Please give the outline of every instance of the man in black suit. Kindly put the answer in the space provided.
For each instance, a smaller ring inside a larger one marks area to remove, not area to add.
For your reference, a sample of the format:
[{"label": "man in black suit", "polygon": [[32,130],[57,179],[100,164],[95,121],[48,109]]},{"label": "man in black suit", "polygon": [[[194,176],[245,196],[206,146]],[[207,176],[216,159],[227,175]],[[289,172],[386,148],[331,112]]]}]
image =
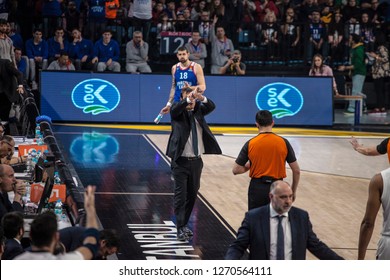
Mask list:
[{"label": "man in black suit", "polygon": [[334,260],[339,260],[344,259],[333,251],[324,243],[319,240],[314,232],[307,212],[301,209],[292,206],[293,198],[293,192],[291,187],[287,182],[278,180],[272,183],[269,196],[270,196],[271,203],[262,207],[253,209],[246,213],[245,218],[238,232],[236,240],[230,246],[226,254],[225,259],[240,259],[249,246],[250,251],[249,258],[255,260],[274,260],[278,259],[293,260],[306,260],[306,248],[319,259]]},{"label": "man in black suit", "polygon": [[10,212],[5,215],[2,219],[2,225],[6,239],[5,244],[5,248],[4,252],[2,256],[2,260],[11,260],[24,252],[24,250],[21,244],[21,239],[23,238],[24,230],[24,223],[23,214],[19,212]]},{"label": "man in black suit", "polygon": [[[14,65],[13,63],[6,59],[0,59],[0,118],[2,121],[9,122],[9,114],[13,103],[17,103],[21,100],[19,95],[24,93],[22,74]],[[5,134],[9,134],[9,129],[7,125]]]},{"label": "man in black suit", "polygon": [[203,166],[203,162],[200,155],[203,154],[222,154],[221,150],[214,136],[211,132],[204,117],[215,109],[215,105],[212,100],[203,96],[197,89],[185,88],[182,91],[182,97],[180,101],[173,104],[170,112],[172,131],[170,136],[166,153],[171,159],[171,168],[175,183],[174,198],[174,210],[176,218],[177,234],[177,239],[183,241],[189,239],[193,234],[187,225],[195,202],[200,185],[200,179]]},{"label": "man in black suit", "polygon": [[2,227],[0,227],[0,259],[2,259],[2,257],[4,250],[5,244],[4,235]]},{"label": "man in black suit", "polygon": [[[14,169],[9,165],[4,164],[0,164],[0,220],[6,213],[16,211],[23,212],[23,206],[22,197],[26,191],[25,184],[21,180],[17,180],[14,175]],[[12,191],[14,192],[14,197],[13,202],[10,201],[7,193]]]}]

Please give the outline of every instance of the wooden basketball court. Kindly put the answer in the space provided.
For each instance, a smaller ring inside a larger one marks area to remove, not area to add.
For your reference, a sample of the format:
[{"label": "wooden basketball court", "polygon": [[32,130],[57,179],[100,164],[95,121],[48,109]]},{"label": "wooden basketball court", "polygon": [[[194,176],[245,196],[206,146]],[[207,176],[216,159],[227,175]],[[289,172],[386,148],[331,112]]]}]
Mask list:
[{"label": "wooden basketball court", "polygon": [[[376,145],[389,136],[385,134],[349,132],[336,132],[329,130],[275,129],[274,132],[286,137],[292,145],[296,153],[301,169],[301,177],[294,205],[309,211],[314,230],[320,239],[346,259],[356,259],[360,224],[364,214],[368,192],[368,185],[371,177],[376,173],[387,168],[389,164],[386,156],[368,157],[359,154],[353,150],[349,142],[350,135],[355,135],[359,141],[367,145]],[[231,128],[211,127],[223,151],[223,155],[203,155],[204,168],[202,176],[199,200],[212,210],[217,220],[221,220],[229,235],[233,237],[239,227],[247,209],[247,192],[250,178],[245,174],[234,176],[231,171],[235,159],[244,143],[258,132],[253,128]],[[126,133],[135,134],[139,133],[147,137],[148,141],[159,150],[160,155],[165,152],[168,139],[170,126],[99,126],[89,125],[85,127],[89,130],[104,128],[105,133],[109,134],[112,129],[120,130],[122,135],[126,138]],[[365,259],[375,259],[375,254],[382,224],[382,214],[380,213],[377,219],[373,236]],[[198,226],[200,237],[204,229],[209,227],[201,214],[197,213],[193,220],[199,220]],[[288,168],[287,182],[291,182],[291,172]],[[71,125],[66,128],[71,131],[74,126],[83,127],[83,125]],[[226,248],[220,248],[222,252],[215,258],[219,259]],[[138,163],[127,163],[136,169]],[[169,184],[164,176],[162,184]],[[308,254],[308,259],[317,259],[313,256]],[[165,195],[171,195],[171,189]],[[101,197],[107,194],[104,190]],[[63,132],[59,132],[60,139]],[[212,239],[217,237],[207,236]]]}]

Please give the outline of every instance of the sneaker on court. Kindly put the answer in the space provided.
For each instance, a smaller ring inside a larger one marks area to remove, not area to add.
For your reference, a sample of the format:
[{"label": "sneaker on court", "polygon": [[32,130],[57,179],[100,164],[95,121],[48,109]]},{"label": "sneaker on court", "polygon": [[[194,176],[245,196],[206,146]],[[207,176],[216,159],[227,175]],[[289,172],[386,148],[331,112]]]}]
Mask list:
[{"label": "sneaker on court", "polygon": [[351,110],[347,110],[343,112],[345,116],[346,115],[350,115],[348,116],[354,115],[355,112]]}]

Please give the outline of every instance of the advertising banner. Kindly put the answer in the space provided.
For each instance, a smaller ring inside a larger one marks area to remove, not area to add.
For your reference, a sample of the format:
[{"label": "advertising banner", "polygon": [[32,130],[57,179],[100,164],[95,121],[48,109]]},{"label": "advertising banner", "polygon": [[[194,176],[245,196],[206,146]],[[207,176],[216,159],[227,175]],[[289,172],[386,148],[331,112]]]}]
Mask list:
[{"label": "advertising banner", "polygon": [[[43,71],[41,77],[41,114],[50,116],[53,121],[146,123],[152,123],[167,101],[171,85],[171,76],[150,74],[136,75],[112,73],[58,72]],[[251,125],[255,124],[255,115],[258,110],[263,109],[270,110],[273,114],[276,125],[313,126],[331,126],[333,122],[333,106],[332,79],[328,77],[296,77],[206,76],[206,82],[207,88],[204,94],[213,100],[216,105],[216,110],[207,117],[209,124]],[[168,114],[162,118],[161,123],[169,123],[171,118]]]}]

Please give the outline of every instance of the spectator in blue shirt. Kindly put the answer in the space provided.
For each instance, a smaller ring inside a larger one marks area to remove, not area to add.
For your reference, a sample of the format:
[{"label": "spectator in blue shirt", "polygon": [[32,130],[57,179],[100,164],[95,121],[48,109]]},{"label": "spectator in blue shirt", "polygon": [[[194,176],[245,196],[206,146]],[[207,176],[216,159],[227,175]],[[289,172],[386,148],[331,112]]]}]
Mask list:
[{"label": "spectator in blue shirt", "polygon": [[120,53],[119,49],[119,45],[116,41],[112,39],[112,35],[111,30],[104,31],[101,39],[95,43],[94,48],[94,57],[92,60],[93,64],[97,63],[97,71],[100,72],[107,70],[115,72],[120,72],[121,68],[119,62],[119,57]]},{"label": "spectator in blue shirt", "polygon": [[11,39],[14,47],[17,48],[23,49],[24,48],[24,44],[23,39],[20,34],[15,32],[15,22],[8,22],[7,24],[7,28],[6,32],[9,38],[10,37]]},{"label": "spectator in blue shirt", "polygon": [[309,38],[307,46],[307,59],[308,63],[310,63],[314,54],[319,53],[325,58],[327,58],[327,33],[325,24],[320,20],[320,14],[319,10],[312,10],[312,17],[309,23]]},{"label": "spectator in blue shirt", "polygon": [[20,48],[16,48],[14,49],[15,55],[15,59],[18,70],[23,74],[23,80],[27,79],[27,62],[26,60],[22,58],[22,51]]},{"label": "spectator in blue shirt", "polygon": [[76,70],[90,70],[93,68],[92,65],[93,51],[94,47],[92,41],[87,39],[83,38],[79,29],[75,28],[72,31],[73,42],[69,44],[69,56],[74,62]]},{"label": "spectator in blue shirt", "polygon": [[32,84],[32,89],[35,90],[37,89],[36,76],[36,66],[44,70],[47,68],[48,62],[48,45],[46,41],[42,37],[42,30],[38,29],[34,29],[33,38],[28,40],[26,43],[26,53],[29,60],[29,68],[30,80]]},{"label": "spectator in blue shirt", "polygon": [[62,16],[61,4],[63,0],[44,0],[43,3],[42,9],[43,23],[44,23],[43,28],[44,34],[46,38],[52,34],[53,34],[54,28],[61,25],[61,14]]},{"label": "spectator in blue shirt", "polygon": [[60,57],[60,53],[63,52],[67,52],[68,50],[69,44],[65,37],[65,32],[63,28],[61,27],[57,27],[55,33],[55,35],[49,39],[48,40],[48,57],[49,65],[52,61],[56,60]]},{"label": "spectator in blue shirt", "polygon": [[97,34],[102,34],[106,28],[106,20],[107,22],[105,15],[105,6],[106,0],[88,0],[88,8],[89,6],[88,14],[87,29],[89,37],[90,40],[95,41],[95,40],[99,35]]}]

